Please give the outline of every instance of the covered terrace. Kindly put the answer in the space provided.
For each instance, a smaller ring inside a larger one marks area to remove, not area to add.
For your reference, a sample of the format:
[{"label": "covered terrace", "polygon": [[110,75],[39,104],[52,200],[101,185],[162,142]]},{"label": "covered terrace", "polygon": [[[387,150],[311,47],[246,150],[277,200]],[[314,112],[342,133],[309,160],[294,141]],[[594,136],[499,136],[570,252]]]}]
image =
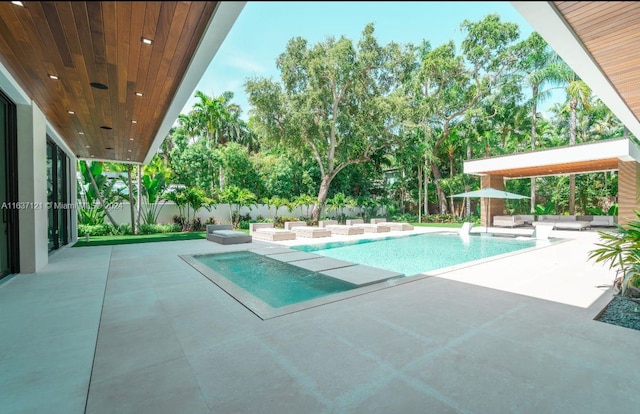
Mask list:
[{"label": "covered terrace", "polygon": [[[627,138],[618,139],[550,149],[506,156],[492,157],[464,162],[464,173],[481,176],[481,188],[490,187],[503,190],[505,179],[513,179],[618,170],[618,203],[619,207],[618,224],[625,224],[636,217],[634,211],[640,208],[639,192],[640,186],[640,147],[633,141]],[[504,214],[504,200],[494,198],[489,205],[488,199],[482,198],[481,203],[482,226],[487,226],[492,222],[493,216]]]}]

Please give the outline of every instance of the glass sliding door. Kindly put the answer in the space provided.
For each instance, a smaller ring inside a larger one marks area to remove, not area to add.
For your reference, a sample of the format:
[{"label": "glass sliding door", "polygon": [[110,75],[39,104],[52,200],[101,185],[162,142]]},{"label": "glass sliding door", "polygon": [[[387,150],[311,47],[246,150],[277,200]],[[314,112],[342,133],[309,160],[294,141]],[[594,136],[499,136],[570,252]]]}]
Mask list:
[{"label": "glass sliding door", "polygon": [[68,172],[69,161],[68,157],[50,138],[47,143],[47,191],[49,235],[48,243],[49,251],[55,250],[68,243],[69,239],[69,214],[70,212],[68,191],[69,187],[67,170]]},{"label": "glass sliding door", "polygon": [[17,158],[16,107],[0,90],[0,206],[1,210],[0,229],[0,278],[10,274],[19,272],[18,233],[18,211],[16,207],[18,199]]}]

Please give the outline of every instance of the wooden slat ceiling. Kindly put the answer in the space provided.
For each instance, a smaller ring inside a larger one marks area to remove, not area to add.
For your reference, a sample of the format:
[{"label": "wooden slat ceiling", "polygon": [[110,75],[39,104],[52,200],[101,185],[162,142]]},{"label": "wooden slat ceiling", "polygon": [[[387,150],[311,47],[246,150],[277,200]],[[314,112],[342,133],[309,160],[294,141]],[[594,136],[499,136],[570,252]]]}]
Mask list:
[{"label": "wooden slat ceiling", "polygon": [[607,77],[639,121],[640,119],[640,95],[638,91],[640,84],[640,74],[638,70],[640,66],[640,2],[635,1],[623,2],[608,2],[558,1],[553,3]]},{"label": "wooden slat ceiling", "polygon": [[[146,156],[216,6],[216,2],[137,2],[60,2],[30,2],[21,7],[8,2],[0,2],[0,61],[35,102],[78,157],[119,161],[142,162]],[[109,89],[96,89],[91,83],[105,84]],[[153,40],[153,45],[142,44],[142,38]],[[55,75],[60,78],[54,81],[48,75]]]},{"label": "wooden slat ceiling", "polygon": [[611,158],[607,159],[555,164],[530,167],[516,168],[505,170],[496,170],[483,172],[482,174],[503,176],[509,178],[539,177],[553,175],[564,175],[574,173],[580,173],[600,171],[617,170],[619,166],[619,162],[618,158]]}]

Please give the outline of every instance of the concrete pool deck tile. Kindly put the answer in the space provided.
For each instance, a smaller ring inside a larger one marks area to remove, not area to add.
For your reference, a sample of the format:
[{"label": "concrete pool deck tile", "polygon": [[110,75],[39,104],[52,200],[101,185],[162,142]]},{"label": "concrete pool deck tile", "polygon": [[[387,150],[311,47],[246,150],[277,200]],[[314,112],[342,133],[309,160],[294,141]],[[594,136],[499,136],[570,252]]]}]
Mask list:
[{"label": "concrete pool deck tile", "polygon": [[345,268],[356,265],[354,263],[337,259],[326,257],[321,256],[317,256],[312,259],[296,261],[291,263],[296,266],[312,271],[317,272],[340,268]]},{"label": "concrete pool deck tile", "polygon": [[[287,358],[272,349],[259,338],[248,338],[247,340],[218,347],[211,351],[189,355],[188,358],[206,401],[215,413],[313,413],[328,412],[329,401],[318,391],[312,378],[296,369]],[[226,358],[220,358],[219,354],[224,354]]]},{"label": "concrete pool deck tile", "polygon": [[[552,237],[566,237],[568,242],[432,276],[397,279],[356,289],[356,296],[334,296],[332,300],[316,303],[316,307],[294,307],[263,321],[178,256],[231,251],[203,240],[119,246],[64,249],[49,257],[50,264],[36,275],[19,275],[0,285],[0,306],[2,333],[0,343],[11,350],[0,354],[0,373],[0,398],[3,414],[54,412],[69,414],[116,412],[147,414],[186,412],[202,413],[215,412],[344,412],[355,413],[390,412],[523,412],[568,413],[635,412],[640,403],[637,392],[640,338],[637,331],[592,320],[611,298],[611,291],[598,286],[610,285],[615,272],[585,259],[599,237],[594,232],[553,232]],[[164,272],[157,285],[150,281],[148,293],[161,293],[160,308],[148,307],[157,302],[145,302],[121,285],[116,293],[106,289],[107,281]],[[88,313],[95,316],[58,324],[48,316]],[[205,282],[172,285],[172,270]],[[285,247],[283,243],[251,243],[255,249]],[[187,307],[183,300],[206,297],[207,292],[212,301],[197,300],[199,307]],[[109,312],[122,318],[128,311],[132,319],[106,323]],[[342,385],[338,396],[324,395],[335,386],[332,381]],[[72,329],[78,335],[66,337],[63,329]],[[50,336],[41,335],[43,326],[48,324]],[[91,300],[80,300],[84,289]],[[103,322],[99,324],[104,295]],[[51,380],[33,382],[34,377]],[[553,289],[555,301],[548,300]]]},{"label": "concrete pool deck tile", "polygon": [[355,265],[350,267],[334,269],[321,272],[320,273],[324,275],[350,283],[357,286],[364,286],[380,282],[397,277],[403,276],[401,273],[394,272],[362,265]]},{"label": "concrete pool deck tile", "polygon": [[458,414],[462,412],[456,406],[454,401],[442,401],[443,397],[427,386],[404,376],[398,376],[393,378],[374,392],[359,396],[353,401],[345,401],[342,405],[345,412],[376,414],[386,414],[393,413],[416,414],[432,413],[445,414]]},{"label": "concrete pool deck tile", "polygon": [[184,357],[101,381],[95,381],[91,383],[90,397],[87,402],[87,413],[98,414],[105,413],[155,413],[159,414],[192,413],[210,413],[209,408],[206,403],[187,359]]}]

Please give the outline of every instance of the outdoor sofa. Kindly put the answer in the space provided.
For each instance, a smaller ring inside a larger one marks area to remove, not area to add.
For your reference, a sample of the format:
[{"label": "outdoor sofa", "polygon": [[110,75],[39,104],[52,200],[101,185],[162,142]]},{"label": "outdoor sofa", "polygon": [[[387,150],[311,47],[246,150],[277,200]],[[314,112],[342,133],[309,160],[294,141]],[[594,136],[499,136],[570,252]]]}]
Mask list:
[{"label": "outdoor sofa", "polygon": [[577,220],[577,217],[574,215],[539,215],[537,221],[533,222],[533,226],[535,227],[541,224],[552,224],[555,229],[562,230],[577,230],[581,231],[587,229],[591,227],[591,223],[589,221]]},{"label": "outdoor sofa", "polygon": [[228,245],[233,244],[248,243],[252,242],[252,236],[240,231],[233,230],[232,225],[222,224],[210,224],[206,226],[206,236],[207,240],[215,242],[219,244]]},{"label": "outdoor sofa", "polygon": [[506,215],[502,215],[498,216],[493,216],[493,227],[509,227],[511,228],[525,225],[525,220],[521,216],[517,215],[508,216]]},{"label": "outdoor sofa", "polygon": [[250,235],[255,239],[267,241],[279,241],[292,240],[296,239],[296,234],[289,230],[281,229],[277,229],[273,227],[273,223],[250,223]]}]

